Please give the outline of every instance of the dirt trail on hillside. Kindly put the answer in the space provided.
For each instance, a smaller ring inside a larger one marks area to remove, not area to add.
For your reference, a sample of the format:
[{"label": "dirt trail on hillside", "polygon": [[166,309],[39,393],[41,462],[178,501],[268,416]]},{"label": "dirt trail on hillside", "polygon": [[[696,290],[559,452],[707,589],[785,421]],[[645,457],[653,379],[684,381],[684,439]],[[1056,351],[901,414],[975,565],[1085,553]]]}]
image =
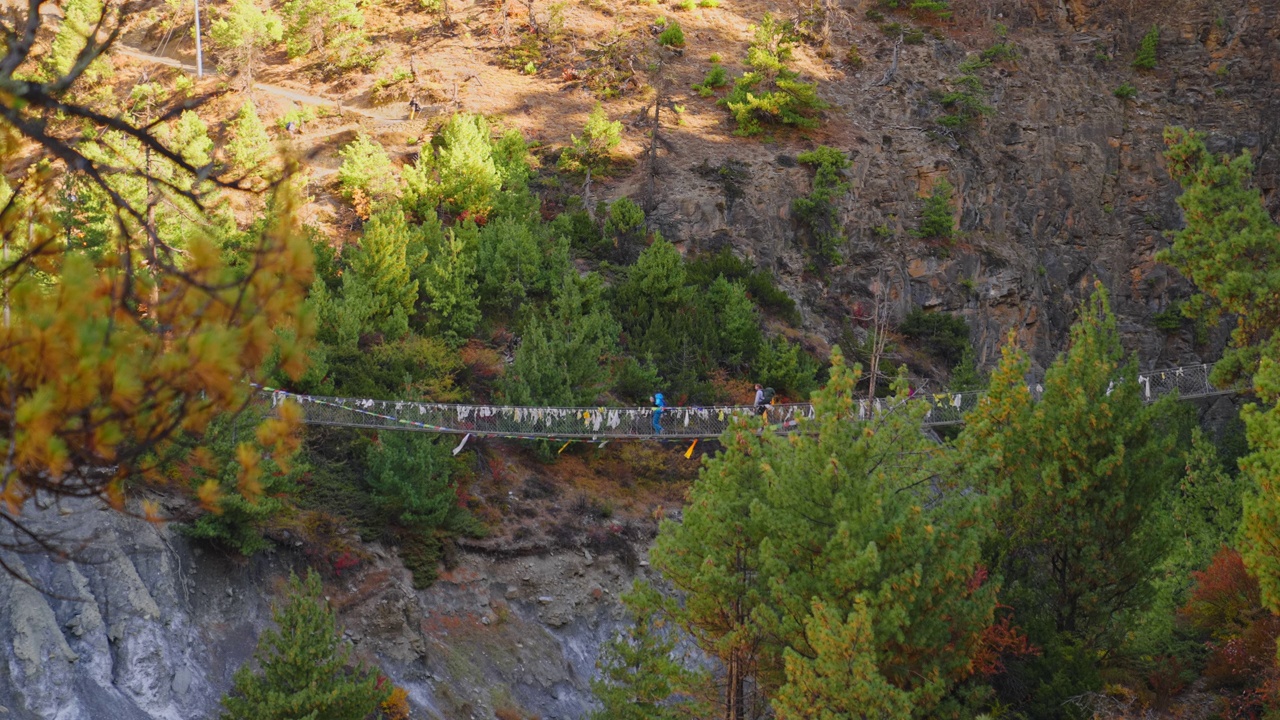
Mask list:
[{"label": "dirt trail on hillside", "polygon": [[[341,100],[315,95],[281,86],[257,82],[252,85],[253,90],[285,99],[310,105],[335,107],[341,113],[351,113],[384,123],[398,123],[407,121],[409,115],[390,111],[370,109],[343,104]],[[192,73],[196,72],[196,67],[168,57],[151,54],[136,48],[116,44],[113,50],[122,55],[179,69]]]}]

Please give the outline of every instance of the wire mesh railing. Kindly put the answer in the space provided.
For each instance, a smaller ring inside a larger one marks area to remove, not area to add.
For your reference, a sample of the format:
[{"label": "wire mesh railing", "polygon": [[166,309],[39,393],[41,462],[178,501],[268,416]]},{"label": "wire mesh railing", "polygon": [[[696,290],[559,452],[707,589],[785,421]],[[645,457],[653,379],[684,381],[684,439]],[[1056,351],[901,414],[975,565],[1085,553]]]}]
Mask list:
[{"label": "wire mesh railing", "polygon": [[[755,406],[595,407],[536,407],[430,403],[406,401],[310,396],[266,388],[261,390],[274,404],[288,398],[300,404],[307,424],[527,439],[595,440],[664,438],[679,439],[719,437],[736,418],[760,413]],[[1224,394],[1234,391],[1216,388],[1208,381],[1213,366],[1205,364],[1141,373],[1138,378],[1144,400],[1152,402],[1173,392],[1186,399]],[[924,402],[930,405],[924,419],[924,426],[937,427],[962,423],[965,414],[977,405],[982,392],[936,393],[916,392],[908,402]],[[780,432],[792,432],[802,420],[814,416],[811,403],[770,405],[765,412],[768,423]],[[856,414],[864,420],[894,408],[893,399],[861,399]],[[1037,398],[1043,389],[1037,384],[1029,388]]]}]

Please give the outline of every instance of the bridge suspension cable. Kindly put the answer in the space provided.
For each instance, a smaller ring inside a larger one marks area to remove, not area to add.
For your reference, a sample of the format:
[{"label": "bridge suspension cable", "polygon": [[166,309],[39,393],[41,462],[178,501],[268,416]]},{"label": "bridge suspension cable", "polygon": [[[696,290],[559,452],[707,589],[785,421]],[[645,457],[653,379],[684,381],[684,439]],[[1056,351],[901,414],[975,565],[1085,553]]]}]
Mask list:
[{"label": "bridge suspension cable", "polygon": [[[430,403],[409,401],[327,397],[298,394],[270,388],[259,389],[275,404],[290,398],[302,407],[306,424],[524,439],[582,440],[718,438],[735,418],[757,414],[755,406],[675,406],[660,409],[660,434],[653,429],[655,407],[541,407]],[[1218,389],[1209,382],[1211,363],[1140,373],[1138,379],[1144,401],[1151,402],[1176,392],[1182,400],[1235,393],[1234,389]],[[964,415],[976,405],[982,393],[976,392],[917,393],[909,402],[926,402],[930,407],[924,421],[926,428],[962,424]],[[767,421],[780,432],[791,432],[802,419],[813,418],[813,406],[808,403],[770,405]],[[857,413],[860,418],[870,418],[893,407],[892,399],[859,400]],[[1031,386],[1032,396],[1039,397],[1040,386]]]}]

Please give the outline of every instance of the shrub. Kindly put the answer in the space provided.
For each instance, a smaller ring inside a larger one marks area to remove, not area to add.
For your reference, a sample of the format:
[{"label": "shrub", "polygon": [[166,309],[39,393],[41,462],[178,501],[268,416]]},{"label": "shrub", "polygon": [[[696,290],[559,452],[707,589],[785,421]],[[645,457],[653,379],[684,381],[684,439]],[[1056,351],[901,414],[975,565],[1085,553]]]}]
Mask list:
[{"label": "shrub", "polygon": [[792,208],[799,220],[808,226],[813,241],[812,250],[820,261],[834,265],[841,260],[837,247],[845,238],[839,222],[839,213],[834,201],[848,192],[850,185],[842,180],[842,171],[851,165],[844,152],[825,146],[820,146],[814,150],[799,154],[799,162],[814,167],[815,172],[812,189],[808,196],[793,199]]},{"label": "shrub", "polygon": [[755,30],[754,39],[749,48],[746,63],[752,69],[738,78],[731,93],[719,102],[729,109],[738,126],[734,133],[741,136],[759,135],[764,129],[763,124],[780,124],[803,128],[813,128],[820,124],[813,114],[830,106],[818,97],[815,83],[800,82],[799,74],[787,68],[797,36],[791,23],[780,21],[767,12]]},{"label": "shrub", "polygon": [[859,49],[856,45],[850,45],[844,56],[844,60],[847,66],[855,70],[860,69],[865,65],[865,61],[861,55]]},{"label": "shrub", "polygon": [[695,0],[681,0],[676,4],[677,9],[684,11],[691,11],[697,7]]},{"label": "shrub", "polygon": [[1134,98],[1137,93],[1137,89],[1132,84],[1125,82],[1114,90],[1114,96],[1120,99],[1125,100]]},{"label": "shrub", "polygon": [[718,8],[720,4],[720,0],[698,0],[697,6],[701,8],[712,9]]},{"label": "shrub", "polygon": [[983,51],[980,57],[984,60],[990,62],[1013,60],[1017,57],[1017,48],[1012,42],[1000,42]]},{"label": "shrub", "polygon": [[358,189],[368,198],[382,199],[394,194],[398,187],[398,179],[387,153],[379,143],[362,132],[357,138],[339,151],[342,162],[337,174],[343,195],[350,200]]},{"label": "shrub", "polygon": [[1157,53],[1160,36],[1160,28],[1154,24],[1142,39],[1134,60],[1132,64],[1134,68],[1142,70],[1150,70],[1155,68],[1157,64]]},{"label": "shrub", "polygon": [[945,362],[950,367],[954,367],[962,360],[965,350],[970,347],[970,331],[967,322],[959,316],[941,312],[929,312],[918,308],[911,311],[898,329],[902,334],[917,341],[922,349],[934,357]]},{"label": "shrub", "polygon": [[707,73],[701,84],[697,84],[691,87],[702,97],[709,97],[715,94],[715,90],[728,84],[727,72],[723,66],[716,62]]},{"label": "shrub", "polygon": [[404,67],[396,67],[390,75],[378,78],[374,83],[370,91],[370,99],[375,104],[384,104],[395,101],[408,99],[410,89],[406,82],[412,78],[412,73]]},{"label": "shrub", "polygon": [[685,38],[681,27],[677,21],[670,21],[658,37],[658,43],[663,46],[680,48],[685,46]]},{"label": "shrub", "polygon": [[972,74],[965,74],[953,79],[954,89],[941,95],[938,101],[951,112],[938,119],[939,124],[949,129],[964,130],[970,128],[983,116],[992,114],[995,110],[984,103],[985,89],[981,80]]},{"label": "shrub", "polygon": [[306,123],[316,119],[315,107],[311,106],[303,106],[299,105],[292,108],[286,112],[276,120],[276,127],[280,130],[285,130],[292,121],[299,129]]},{"label": "shrub", "polygon": [[910,7],[913,14],[924,15],[931,16],[938,19],[947,19],[951,17],[952,13],[946,0],[914,0]]},{"label": "shrub", "polygon": [[611,154],[620,142],[622,122],[610,121],[601,106],[598,103],[588,117],[581,135],[571,135],[572,144],[562,152],[558,164],[559,169],[571,172],[591,172],[596,175],[605,174],[611,165]]},{"label": "shrub", "polygon": [[922,213],[918,235],[923,238],[930,238],[948,240],[952,238],[955,232],[954,212],[952,206],[953,186],[944,178],[940,178],[934,183],[930,196],[926,198]]}]

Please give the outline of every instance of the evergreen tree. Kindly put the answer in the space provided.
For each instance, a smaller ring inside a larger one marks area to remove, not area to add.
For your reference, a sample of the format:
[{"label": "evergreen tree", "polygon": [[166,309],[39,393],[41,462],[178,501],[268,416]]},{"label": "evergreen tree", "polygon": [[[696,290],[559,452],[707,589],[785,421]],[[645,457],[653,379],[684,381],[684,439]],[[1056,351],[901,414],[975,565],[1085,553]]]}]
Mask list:
[{"label": "evergreen tree", "polygon": [[229,124],[230,138],[227,149],[232,164],[238,169],[249,174],[264,177],[267,171],[268,162],[273,156],[272,141],[259,117],[251,100],[246,100]]},{"label": "evergreen tree", "polygon": [[255,0],[232,0],[231,4],[224,10],[221,17],[211,23],[209,30],[210,37],[229,71],[244,74],[248,88],[252,88],[253,74],[257,63],[264,52],[283,38],[283,23],[273,9],[262,9]]},{"label": "evergreen tree", "polygon": [[703,673],[692,672],[672,657],[676,651],[676,639],[673,633],[664,631],[664,620],[654,607],[661,602],[653,590],[637,583],[632,593],[621,598],[635,617],[633,624],[625,631],[617,635],[603,647],[599,663],[600,677],[591,681],[592,691],[603,707],[590,716],[593,720],[677,720],[700,717],[702,708],[688,697],[676,698],[678,694],[689,694],[706,680]]},{"label": "evergreen tree", "polygon": [[543,252],[538,234],[528,223],[511,218],[499,218],[488,223],[478,232],[477,265],[480,293],[484,300],[484,305],[490,308],[509,309],[516,307],[539,282],[542,268]]},{"label": "evergreen tree", "polygon": [[[780,681],[784,646],[820,666],[827,661],[809,639],[805,624],[818,598],[839,617],[847,617],[863,602],[873,635],[878,674],[899,690],[912,694],[915,715],[928,716],[951,686],[968,676],[973,655],[994,611],[994,585],[979,583],[979,550],[989,500],[981,495],[949,494],[936,497],[931,491],[941,450],[918,431],[925,408],[909,406],[863,423],[853,421],[858,371],[846,368],[841,354],[835,351],[829,384],[814,394],[814,431],[765,443],[763,492],[751,511],[769,531],[759,545],[761,574],[768,579],[769,601],[755,613],[767,636],[783,647],[772,647],[762,673],[769,685]],[[898,401],[905,401],[906,382],[897,383]]]},{"label": "evergreen tree", "polygon": [[844,720],[848,718],[876,718],[880,720],[909,720],[913,715],[915,695],[894,686],[881,675],[877,663],[872,623],[865,602],[855,602],[846,622],[820,600],[814,599],[811,615],[805,619],[806,642],[814,649],[815,657],[810,658],[789,649],[785,653],[787,682],[773,702],[779,720]]},{"label": "evergreen tree", "polygon": [[398,188],[397,176],[389,157],[380,143],[362,132],[358,137],[339,151],[342,162],[338,171],[338,176],[344,197],[351,200],[357,191],[362,192],[366,198],[377,201],[385,199],[395,194]]},{"label": "evergreen tree", "polygon": [[1280,367],[1275,359],[1280,355],[1280,230],[1265,208],[1259,190],[1248,185],[1254,168],[1248,152],[1236,158],[1214,157],[1207,149],[1200,134],[1177,127],[1165,129],[1169,172],[1185,189],[1177,201],[1185,213],[1186,227],[1174,235],[1174,244],[1157,257],[1175,266],[1194,282],[1200,294],[1185,306],[1189,314],[1211,323],[1227,312],[1237,316],[1230,346],[1214,370],[1215,381],[1230,382],[1252,377],[1253,388],[1262,404],[1246,406],[1242,411],[1250,453],[1240,460],[1240,468],[1253,486],[1245,496],[1240,538],[1241,554],[1260,585],[1263,601],[1270,610],[1280,612],[1280,479]]},{"label": "evergreen tree", "polygon": [[432,535],[437,533],[458,534],[472,531],[476,521],[459,505],[456,482],[453,478],[455,462],[449,445],[439,438],[415,433],[391,433],[381,434],[378,443],[370,447],[367,462],[367,477],[375,501],[401,525],[417,532]]},{"label": "evergreen tree", "polygon": [[363,31],[365,19],[356,0],[287,0],[281,10],[285,27],[283,35],[288,56],[293,59],[305,55],[317,47],[326,48],[345,43],[367,43]]},{"label": "evergreen tree", "polygon": [[247,664],[234,675],[232,691],[224,696],[222,720],[362,720],[373,713],[390,694],[390,685],[380,683],[377,672],[360,663],[350,668],[351,650],[338,633],[336,616],[325,600],[319,576],[310,570],[304,581],[291,573],[287,600],[272,613],[277,629],[266,630],[260,638],[254,656],[260,670],[254,673]]},{"label": "evergreen tree", "polygon": [[1016,614],[1032,617],[1045,614],[1056,631],[1092,647],[1109,647],[1123,629],[1117,624],[1124,611],[1144,605],[1157,565],[1169,550],[1168,499],[1179,473],[1177,447],[1180,431],[1172,397],[1145,406],[1134,360],[1126,360],[1104,288],[1098,287],[1072,328],[1070,347],[1047,371],[1041,400],[1032,402],[1024,380],[1027,364],[1024,354],[1009,347],[985,397],[968,417],[966,427],[958,440],[959,457],[976,486],[1003,499],[997,518],[1006,543],[998,556]]},{"label": "evergreen tree", "polygon": [[441,332],[450,343],[459,344],[469,337],[481,318],[477,291],[475,250],[476,234],[474,225],[452,228],[442,234],[436,247],[428,249],[428,257],[420,277],[435,329]]},{"label": "evergreen tree", "polygon": [[[102,0],[68,0],[62,6],[63,18],[45,61],[47,74],[50,79],[67,75],[72,69],[80,52],[85,48],[88,40],[102,18],[103,8]],[[105,58],[100,57],[91,63],[83,75],[84,80],[91,84],[95,82],[107,73],[109,69]]]},{"label": "evergreen tree", "polygon": [[940,178],[935,182],[922,210],[920,226],[918,234],[922,238],[950,240],[955,232],[954,211],[952,205],[954,187],[944,178]]},{"label": "evergreen tree", "polygon": [[572,270],[566,275],[548,313],[535,315],[525,324],[521,342],[503,385],[503,392],[508,402],[519,405],[585,406],[595,404],[600,393],[610,385],[610,364],[618,354],[617,340],[621,330],[602,300],[603,288],[598,276],[590,275],[581,279]]},{"label": "evergreen tree", "polygon": [[816,95],[816,84],[799,81],[799,74],[789,67],[797,37],[791,23],[781,21],[767,12],[759,25],[754,27],[754,38],[749,48],[746,63],[751,69],[736,80],[733,89],[719,103],[729,109],[738,125],[735,134],[745,136],[758,135],[764,131],[764,123],[789,125],[801,128],[815,128],[819,123],[814,114],[830,106]]},{"label": "evergreen tree", "polygon": [[[706,650],[721,659],[728,675],[727,717],[739,717],[750,676],[768,691],[779,687],[780,710],[794,710],[807,701],[816,717],[838,717],[882,681],[909,697],[915,716],[928,716],[950,686],[967,676],[980,635],[990,623],[994,606],[994,587],[976,582],[984,500],[980,496],[956,494],[925,502],[938,450],[917,432],[923,409],[911,407],[864,423],[853,421],[856,373],[846,369],[838,351],[833,354],[831,382],[816,395],[813,431],[781,438],[737,426],[724,437],[725,451],[709,462],[691,493],[682,524],[664,523],[650,557],[685,598],[684,606],[670,612]],[[858,634],[875,640],[856,657],[841,655],[840,642]],[[841,678],[860,672],[858,685],[841,689]],[[884,699],[885,708],[902,708],[902,700]],[[848,627],[838,620],[852,614]],[[815,607],[824,615],[812,620]],[[864,672],[873,661],[875,673]]]},{"label": "evergreen tree", "polygon": [[768,601],[767,578],[761,574],[759,547],[769,529],[751,511],[752,505],[763,492],[764,478],[761,469],[767,459],[762,436],[745,424],[735,424],[721,437],[724,450],[705,462],[689,494],[680,523],[664,519],[650,552],[651,563],[675,589],[684,595],[684,603],[670,608],[670,618],[692,636],[700,648],[723,664],[725,693],[721,703],[724,718],[745,718],[747,706],[764,706],[761,698],[748,696],[766,638],[762,627],[755,621],[756,612]]},{"label": "evergreen tree", "polygon": [[720,275],[707,290],[706,302],[710,308],[716,309],[720,356],[721,362],[732,367],[753,361],[762,342],[759,315],[742,282],[731,282]]},{"label": "evergreen tree", "polygon": [[571,135],[571,145],[563,150],[558,161],[558,168],[571,172],[590,173],[598,176],[607,172],[611,164],[611,154],[620,142],[622,126],[621,122],[609,120],[601,105],[597,103],[588,117],[581,135]]},{"label": "evergreen tree", "polygon": [[480,115],[455,114],[432,140],[433,154],[424,150],[415,166],[405,169],[404,178],[406,185],[405,202],[420,214],[434,212],[439,208],[453,214],[486,219],[498,199],[504,180],[522,179],[516,166],[522,164],[523,157],[517,160],[509,141],[505,151],[496,158],[489,123]]},{"label": "evergreen tree", "polygon": [[1223,383],[1246,378],[1256,370],[1261,355],[1280,356],[1277,335],[1280,323],[1280,226],[1269,216],[1258,189],[1249,185],[1254,166],[1247,151],[1235,158],[1213,156],[1205,147],[1201,134],[1175,127],[1164,130],[1169,174],[1182,185],[1184,191],[1177,201],[1185,213],[1186,227],[1174,233],[1172,246],[1156,255],[1159,260],[1170,263],[1193,282],[1200,293],[1184,306],[1186,313],[1208,323],[1216,323],[1224,312],[1237,317],[1230,348],[1214,369],[1215,378]]},{"label": "evergreen tree", "polygon": [[413,271],[426,261],[426,249],[418,231],[408,223],[399,205],[392,205],[375,213],[365,225],[359,247],[350,260],[350,272],[344,276],[344,298],[355,285],[362,285],[371,300],[371,312],[365,317],[390,339],[399,339],[408,329],[408,317],[413,313],[418,297],[418,281],[411,278]]}]

